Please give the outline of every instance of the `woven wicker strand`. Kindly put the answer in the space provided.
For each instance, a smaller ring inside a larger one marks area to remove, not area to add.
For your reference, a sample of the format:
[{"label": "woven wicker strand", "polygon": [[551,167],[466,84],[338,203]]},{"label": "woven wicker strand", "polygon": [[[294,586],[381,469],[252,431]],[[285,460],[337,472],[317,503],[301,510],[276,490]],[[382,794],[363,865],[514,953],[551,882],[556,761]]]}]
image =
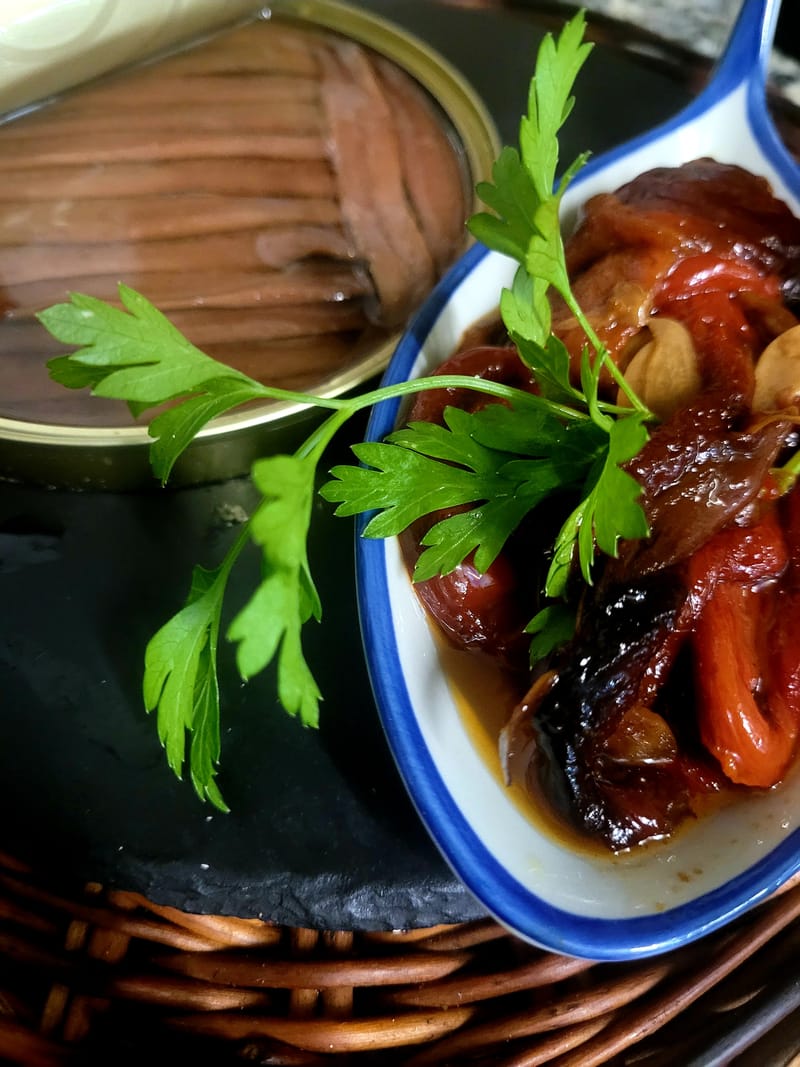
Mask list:
[{"label": "woven wicker strand", "polygon": [[431,1067],[460,1064],[500,1067],[588,1067],[605,1064],[658,1067],[685,1062],[744,1011],[758,1005],[781,975],[800,973],[800,885],[792,885],[726,929],[665,956],[624,964],[603,964],[547,953],[521,942],[491,920],[405,932],[365,933],[287,928],[259,920],[189,914],[153,904],[138,894],[105,890],[98,885],[52,889],[45,878],[11,858],[0,856],[0,1063],[33,1067],[139,1063],[155,1050],[217,1067],[246,1063],[309,1067],[333,1061]]}]

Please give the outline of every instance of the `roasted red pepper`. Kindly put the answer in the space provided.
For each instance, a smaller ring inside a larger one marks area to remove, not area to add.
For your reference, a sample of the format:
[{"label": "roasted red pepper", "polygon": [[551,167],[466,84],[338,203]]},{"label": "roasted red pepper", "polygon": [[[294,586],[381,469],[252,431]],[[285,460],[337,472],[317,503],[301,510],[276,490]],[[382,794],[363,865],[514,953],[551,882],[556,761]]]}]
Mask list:
[{"label": "roasted red pepper", "polygon": [[[457,647],[487,654],[518,670],[528,663],[528,640],[523,630],[530,617],[530,604],[535,592],[532,578],[520,577],[519,561],[514,560],[513,545],[507,547],[484,573],[479,572],[470,556],[449,573],[416,583],[417,593],[450,641]],[[467,347],[441,364],[434,374],[465,375],[504,383],[531,392],[534,386],[530,373],[520,359],[516,349],[507,346],[487,344]],[[421,421],[442,423],[445,407],[454,406],[471,412],[497,400],[473,390],[445,388],[427,390],[415,396],[408,422]],[[436,521],[449,513],[441,510],[415,524],[402,535],[405,557],[413,564],[418,557],[424,532]]]},{"label": "roasted red pepper", "polygon": [[[457,352],[434,370],[433,375],[460,375],[481,378],[502,383],[524,390],[533,391],[534,385],[530,372],[522,362],[515,348],[496,345],[479,345]],[[489,403],[498,402],[477,390],[444,388],[426,390],[416,395],[408,418],[408,422],[421,421],[441,423],[444,410],[450,405],[468,411],[475,411]]]},{"label": "roasted red pepper", "polygon": [[745,292],[758,294],[776,302],[780,301],[780,279],[773,273],[768,273],[762,265],[715,252],[702,252],[679,259],[674,268],[667,274],[655,299],[656,306],[675,300],[682,300],[700,295],[721,292],[729,298]]},{"label": "roasted red pepper", "polygon": [[[695,624],[693,639],[699,728],[703,743],[716,758],[728,778],[736,784],[765,788],[780,782],[794,756],[800,724],[800,666],[800,644],[786,612],[790,600],[800,601],[797,561],[793,563],[775,507],[757,526],[742,530],[726,530],[710,541],[692,561],[693,592],[704,601]],[[796,522],[790,537],[800,534],[800,522]],[[800,516],[800,506],[794,501],[791,512]],[[793,554],[800,557],[800,538]]]},{"label": "roasted red pepper", "polygon": [[521,592],[515,569],[502,553],[482,574],[469,557],[448,574],[417,583],[417,593],[449,639],[459,648],[482,652],[517,666],[526,663],[528,642],[523,633],[529,607]]},{"label": "roasted red pepper", "polygon": [[787,729],[796,739],[800,733],[800,631],[797,626],[800,615],[800,488],[796,488],[782,502],[782,519],[789,555],[788,567],[775,599],[775,609],[769,636],[769,665],[768,686],[776,717],[787,724]]}]

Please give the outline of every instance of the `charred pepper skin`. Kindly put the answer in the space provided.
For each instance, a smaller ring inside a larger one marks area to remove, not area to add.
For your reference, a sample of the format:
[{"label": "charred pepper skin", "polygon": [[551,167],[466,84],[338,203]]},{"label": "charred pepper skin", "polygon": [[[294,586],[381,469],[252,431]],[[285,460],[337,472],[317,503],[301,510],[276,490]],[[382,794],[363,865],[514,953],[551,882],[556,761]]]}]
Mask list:
[{"label": "charred pepper skin", "polygon": [[[609,588],[603,600],[591,603],[583,616],[580,637],[562,650],[552,665],[557,679],[531,714],[537,752],[533,761],[543,789],[560,807],[562,814],[592,836],[600,838],[616,851],[653,839],[668,836],[690,810],[690,790],[677,744],[672,759],[619,760],[614,754],[614,736],[624,725],[626,711],[638,706],[660,652],[677,625],[686,597],[685,587],[673,570],[664,570],[629,585]],[[663,730],[672,731],[666,722],[652,720],[649,727],[658,732],[657,750],[664,754]]]}]

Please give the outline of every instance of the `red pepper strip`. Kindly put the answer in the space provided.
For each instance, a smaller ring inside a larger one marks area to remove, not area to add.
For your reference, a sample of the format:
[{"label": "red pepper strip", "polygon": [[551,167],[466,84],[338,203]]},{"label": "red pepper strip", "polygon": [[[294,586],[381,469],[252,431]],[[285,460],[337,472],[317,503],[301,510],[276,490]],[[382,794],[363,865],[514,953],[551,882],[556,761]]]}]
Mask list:
[{"label": "red pepper strip", "polygon": [[758,503],[765,508],[758,521],[747,527],[730,526],[718,532],[693,554],[688,564],[688,580],[693,609],[698,615],[719,585],[725,583],[758,587],[783,575],[789,562],[788,548],[776,507],[770,504],[772,490],[771,486],[759,494]]},{"label": "red pepper strip", "polygon": [[748,321],[740,303],[724,292],[714,290],[689,294],[659,303],[658,313],[682,321],[691,335],[699,358],[699,368],[704,385],[723,389],[726,393],[740,397],[743,402],[749,403],[754,389],[754,363],[760,344],[757,333]]},{"label": "red pepper strip", "polygon": [[763,267],[748,261],[723,257],[713,252],[706,252],[681,259],[665,277],[655,299],[657,307],[663,303],[712,292],[722,292],[730,295],[748,292],[781,302],[780,280],[775,275],[765,273]]},{"label": "red pepper strip", "polygon": [[797,623],[800,618],[800,489],[795,488],[782,503],[784,528],[790,556],[789,567],[776,598],[774,618],[769,637],[769,667],[768,686],[771,702],[779,715],[789,721],[793,720],[795,733],[800,732],[800,630]]},{"label": "red pepper strip", "polygon": [[664,279],[653,299],[653,312],[681,320],[690,332],[701,360],[700,369],[705,384],[724,387],[740,393],[747,402],[752,397],[754,360],[762,345],[757,332],[747,318],[745,306],[736,298],[740,294],[752,294],[777,306],[782,304],[779,279],[754,263],[707,252],[680,260]]},{"label": "red pepper strip", "polygon": [[689,557],[687,564],[687,579],[688,593],[685,604],[678,614],[671,632],[644,674],[638,699],[645,707],[652,704],[674,664],[678,651],[694,632],[696,620],[719,584],[723,582],[754,585],[773,580],[786,569],[787,553],[774,506],[772,481],[768,478],[768,486],[760,491],[758,503],[763,507],[766,500],[768,509],[751,527],[727,527],[713,535]]},{"label": "red pepper strip", "polygon": [[[777,693],[771,679],[766,683],[764,665],[768,661],[778,577],[785,569],[787,558],[785,541],[773,509],[761,523],[747,530],[724,530],[697,554],[690,567],[697,581],[692,590],[704,603],[695,624],[693,640],[700,735],[705,746],[717,759],[727,777],[739,785],[767,788],[781,780],[793,758],[800,722],[797,715]],[[769,577],[773,579],[769,584],[759,584]],[[705,577],[700,575],[706,563]]]},{"label": "red pepper strip", "polygon": [[761,665],[757,649],[757,628],[762,619],[765,594],[734,583],[724,583],[718,586],[699,619],[695,633],[695,645],[700,732],[703,743],[719,762],[726,776],[739,785],[767,788],[781,780],[793,756],[797,725],[785,716],[780,703],[762,712],[757,698],[762,686]]},{"label": "red pepper strip", "polygon": [[800,641],[797,622],[800,617],[800,588],[789,590],[780,590],[776,599],[774,625],[770,628],[768,689],[770,705],[777,720],[788,724],[788,730],[795,741],[800,733]]}]

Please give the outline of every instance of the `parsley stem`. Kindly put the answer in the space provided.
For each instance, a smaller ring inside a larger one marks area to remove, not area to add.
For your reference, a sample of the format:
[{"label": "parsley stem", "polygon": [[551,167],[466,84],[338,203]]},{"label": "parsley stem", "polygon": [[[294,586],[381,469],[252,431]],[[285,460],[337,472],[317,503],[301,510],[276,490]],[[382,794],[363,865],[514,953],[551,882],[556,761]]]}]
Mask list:
[{"label": "parsley stem", "polygon": [[337,408],[314,429],[296,450],[295,457],[299,459],[311,458],[316,464],[342,426],[352,417],[360,411],[383,401],[387,401],[433,388],[444,389],[468,388],[511,401],[516,397],[544,406],[549,411],[562,417],[566,421],[585,420],[590,416],[573,408],[504,384],[475,376],[453,375],[438,375],[409,380],[378,388],[372,391],[350,398],[326,401],[326,405],[333,404]]},{"label": "parsley stem", "polygon": [[599,338],[593,328],[590,322],[576,301],[571,291],[566,291],[561,294],[589,340],[596,353],[597,357],[608,370],[613,379],[626,396],[633,407],[638,411],[649,416],[649,411],[630,386],[621,370],[611,357],[607,348]]},{"label": "parsley stem", "polygon": [[311,433],[302,443],[295,452],[295,457],[299,459],[312,457],[315,463],[319,461],[322,454],[338,431],[358,410],[358,406],[351,402],[346,406],[342,406],[330,415],[318,426]]},{"label": "parsley stem", "polygon": [[634,408],[643,414],[649,419],[654,419],[654,417],[647,407],[642,402],[630,385],[618,366],[611,357],[607,349],[603,348],[601,355],[604,364],[608,369],[615,381]]},{"label": "parsley stem", "polygon": [[794,453],[787,462],[773,472],[778,476],[780,484],[784,493],[789,491],[793,486],[800,474],[800,451]]},{"label": "parsley stem", "polygon": [[[303,403],[307,407],[328,408],[345,416],[336,423],[336,430],[353,414],[378,403],[433,389],[468,389],[511,401],[518,397],[543,406],[549,411],[567,421],[583,420],[589,417],[585,413],[574,408],[505,384],[476,376],[444,374],[417,378],[388,385],[355,396],[341,397],[323,397],[283,390],[277,387],[257,386],[259,395],[266,399]],[[301,447],[303,456],[309,454],[316,445],[317,435],[315,431]],[[330,439],[332,433],[327,437],[326,445]],[[327,427],[327,421],[321,425]]]},{"label": "parsley stem", "polygon": [[360,411],[380,403],[431,389],[469,389],[510,401],[523,397],[526,403],[539,404],[565,421],[587,420],[590,416],[577,409],[502,383],[474,376],[458,375],[438,375],[418,378],[383,386],[359,395],[343,398],[326,398],[293,393],[272,387],[263,387],[264,395],[277,400],[301,399],[309,406],[333,409],[332,413],[310,433],[294,453],[297,458],[313,457],[316,463],[338,431],[349,419]]},{"label": "parsley stem", "polygon": [[455,375],[442,375],[422,377],[382,387],[362,396],[355,398],[359,408],[368,407],[381,402],[432,389],[455,389],[466,388],[510,401],[524,398],[525,402],[539,404],[552,413],[568,421],[585,420],[589,416],[573,407],[553,401],[537,394],[533,394],[512,386],[475,376]]},{"label": "parsley stem", "polygon": [[249,519],[242,523],[234,541],[228,549],[220,566],[218,576],[215,581],[225,583],[233,566],[244,548],[250,541],[250,528],[251,520]]}]

